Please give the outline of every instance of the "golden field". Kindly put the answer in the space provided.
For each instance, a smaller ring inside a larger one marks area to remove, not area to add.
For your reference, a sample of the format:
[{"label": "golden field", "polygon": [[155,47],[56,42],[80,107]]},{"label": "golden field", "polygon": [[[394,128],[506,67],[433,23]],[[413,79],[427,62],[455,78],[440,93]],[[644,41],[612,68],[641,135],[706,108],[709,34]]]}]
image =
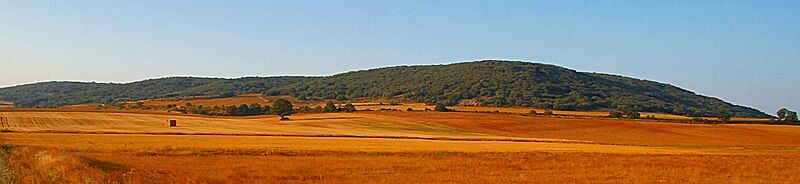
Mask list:
[{"label": "golden field", "polygon": [[[696,124],[580,117],[537,117],[499,113],[400,111],[363,111],[352,113],[298,114],[290,117],[291,121],[279,121],[276,116],[212,117],[164,114],[160,113],[40,111],[0,111],[0,125],[4,173],[0,181],[18,181],[24,183],[330,183],[554,183],[574,182],[629,183],[800,183],[800,126],[740,124]],[[164,127],[164,120],[177,119],[178,127]]]}]

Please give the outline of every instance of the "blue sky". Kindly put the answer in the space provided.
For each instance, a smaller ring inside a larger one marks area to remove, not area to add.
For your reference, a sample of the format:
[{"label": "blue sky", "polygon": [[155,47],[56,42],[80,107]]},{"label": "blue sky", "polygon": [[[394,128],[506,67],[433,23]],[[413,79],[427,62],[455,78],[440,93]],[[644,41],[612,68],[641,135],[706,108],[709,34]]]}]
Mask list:
[{"label": "blue sky", "polygon": [[345,71],[399,65],[448,63],[492,58],[531,61],[554,64],[578,70],[618,74],[673,84],[705,95],[717,97],[736,104],[751,106],[773,115],[778,107],[800,108],[800,1],[469,1],[319,1],[0,1],[0,86],[55,80],[114,82],[126,82],[166,76],[210,76],[227,77],[293,75],[329,75]]}]

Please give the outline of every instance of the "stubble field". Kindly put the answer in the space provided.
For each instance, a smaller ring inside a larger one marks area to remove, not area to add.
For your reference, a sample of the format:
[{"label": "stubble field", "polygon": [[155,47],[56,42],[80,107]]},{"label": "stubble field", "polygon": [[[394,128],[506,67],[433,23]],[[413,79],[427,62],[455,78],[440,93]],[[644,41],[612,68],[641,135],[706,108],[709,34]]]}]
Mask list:
[{"label": "stubble field", "polygon": [[[273,116],[236,117],[208,117],[156,114],[89,112],[22,112],[4,111],[0,139],[5,163],[0,163],[6,170],[0,180],[43,183],[110,182],[133,183],[230,183],[313,182],[322,183],[355,182],[359,183],[414,182],[506,183],[511,182],[572,182],[757,183],[795,183],[800,181],[800,128],[792,126],[756,125],[716,125],[582,118],[531,117],[511,114],[414,112],[367,112],[294,115],[291,121],[279,121]],[[178,119],[178,127],[163,127],[166,119]]]}]

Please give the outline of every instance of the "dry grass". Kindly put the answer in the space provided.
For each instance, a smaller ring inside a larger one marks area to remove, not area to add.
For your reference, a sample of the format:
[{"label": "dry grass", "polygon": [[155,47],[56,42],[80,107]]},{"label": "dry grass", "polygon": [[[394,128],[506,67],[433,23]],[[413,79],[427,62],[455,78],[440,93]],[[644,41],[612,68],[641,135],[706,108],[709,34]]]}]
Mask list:
[{"label": "dry grass", "polygon": [[695,148],[691,147],[664,147],[613,145],[573,143],[545,142],[487,141],[424,140],[416,139],[317,137],[254,136],[206,135],[151,135],[129,134],[62,134],[40,133],[27,134],[23,133],[1,133],[0,140],[5,144],[15,146],[33,146],[51,149],[89,151],[95,152],[116,151],[147,152],[158,150],[283,150],[296,151],[311,150],[334,151],[400,152],[528,152],[537,151],[560,152],[580,152],[630,154],[761,154],[792,153],[796,150],[769,148],[712,147]]},{"label": "dry grass", "polygon": [[[179,134],[303,135],[397,137],[443,138],[548,139],[588,141],[610,144],[665,145],[770,146],[800,146],[800,127],[794,126],[759,125],[722,125],[663,123],[647,121],[577,118],[530,117],[505,114],[473,113],[403,112],[375,112],[312,114],[300,114],[292,117],[293,121],[280,121],[274,116],[261,116],[228,118],[201,117],[159,114],[105,113],[98,112],[0,112],[4,122],[0,122],[0,130],[23,132],[48,132],[119,133]],[[178,127],[165,128],[162,123],[167,119],[178,119]]]},{"label": "dry grass", "polygon": [[798,155],[698,155],[690,154],[668,155],[524,152],[485,152],[471,153],[449,152],[425,152],[403,153],[308,151],[299,152],[231,153],[214,154],[190,153],[179,154],[167,153],[144,154],[125,152],[68,152],[30,148],[18,148],[8,158],[10,167],[19,173],[14,178],[24,183],[73,183],[98,182],[143,183],[363,183],[575,183],[743,183],[800,183],[800,168],[792,163],[800,163]]},{"label": "dry grass", "polygon": [[[372,136],[434,137],[498,137],[490,135],[463,130],[440,125],[429,124],[383,116],[375,114],[349,113],[323,114],[302,114],[291,117],[292,121],[279,121],[277,116],[262,116],[222,118],[170,115],[117,113],[79,112],[0,112],[3,122],[0,128],[8,131],[31,132],[51,131],[55,132],[134,133],[157,133],[166,134],[170,133],[193,134],[244,134],[305,135],[339,135]],[[163,122],[167,119],[175,119],[178,123],[177,127],[164,127]]]},{"label": "dry grass", "polygon": [[412,119],[423,120],[428,123],[500,136],[545,138],[575,140],[581,140],[615,144],[678,145],[726,145],[749,146],[800,146],[800,126],[742,124],[718,125],[700,124],[668,123],[632,120],[577,118],[530,117],[499,114],[473,113],[395,112],[382,112],[378,114],[400,119]]},{"label": "dry grass", "polygon": [[[447,108],[458,111],[471,112],[496,112],[518,114],[528,114],[534,109],[538,114],[543,114],[546,109],[518,107],[498,107],[476,106],[452,106]],[[404,111],[410,108],[417,111],[421,111],[427,109],[433,109],[436,107],[422,103],[407,103],[396,105],[373,103],[353,103],[360,110],[369,110],[394,109]],[[552,110],[554,115],[571,116],[598,117],[606,117],[609,115],[609,111],[579,111],[557,110]],[[648,116],[652,116],[657,119],[674,120],[692,120],[693,117],[659,113],[641,112],[642,117]],[[761,118],[732,118],[733,121],[769,121],[769,119]],[[717,120],[713,117],[705,117],[706,120]]]},{"label": "dry grass", "polygon": [[[800,183],[800,149],[800,126],[680,124],[608,119],[536,117],[494,113],[377,112],[306,114],[292,116],[293,121],[278,121],[275,116],[232,117],[221,118],[178,115],[93,112],[64,112],[0,111],[2,130],[14,131],[0,134],[5,164],[0,162],[5,177],[18,183],[427,183],[713,183]],[[178,127],[170,128],[162,126],[165,119],[178,119]],[[168,134],[216,134],[212,135],[172,135]],[[40,133],[46,131],[73,133]]]}]

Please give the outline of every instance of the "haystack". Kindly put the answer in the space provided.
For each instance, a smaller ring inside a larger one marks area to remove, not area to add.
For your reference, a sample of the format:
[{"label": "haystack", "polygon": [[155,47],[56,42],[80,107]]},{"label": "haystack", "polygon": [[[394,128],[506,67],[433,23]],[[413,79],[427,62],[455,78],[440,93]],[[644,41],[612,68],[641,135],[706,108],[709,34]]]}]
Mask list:
[{"label": "haystack", "polygon": [[177,125],[177,120],[167,120],[165,124],[166,127],[176,127]]}]

